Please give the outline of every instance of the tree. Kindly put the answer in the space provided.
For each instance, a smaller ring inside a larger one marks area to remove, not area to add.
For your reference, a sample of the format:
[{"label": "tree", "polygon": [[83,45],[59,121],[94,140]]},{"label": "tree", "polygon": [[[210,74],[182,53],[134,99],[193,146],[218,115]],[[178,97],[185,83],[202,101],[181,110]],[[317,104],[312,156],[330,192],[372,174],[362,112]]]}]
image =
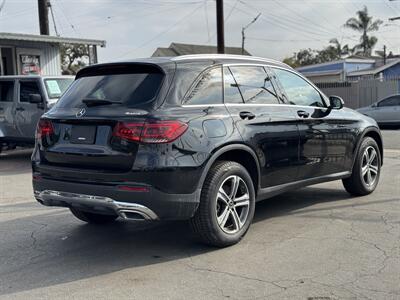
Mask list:
[{"label": "tree", "polygon": [[334,38],[329,41],[329,43],[334,45],[332,46],[335,47],[335,51],[336,51],[338,57],[340,58],[347,55],[351,53],[351,50],[347,44],[342,46],[338,40],[337,38]]},{"label": "tree", "polygon": [[362,50],[362,54],[365,56],[371,55],[373,47],[375,46],[378,40],[375,36],[369,36],[368,33],[373,32],[378,30],[383,21],[378,19],[373,21],[373,17],[368,14],[368,10],[365,5],[363,9],[357,12],[357,18],[353,17],[347,20],[344,25],[345,27],[362,33],[360,40],[360,44],[356,45],[355,48],[356,49]]},{"label": "tree", "polygon": [[87,46],[82,44],[78,45],[67,44],[63,44],[60,49],[62,66],[62,75],[74,75],[82,68],[86,65],[89,58],[89,51]]},{"label": "tree", "polygon": [[283,62],[295,68],[297,67],[326,62],[332,61],[340,59],[344,56],[349,54],[351,52],[348,45],[342,46],[336,38],[330,40],[330,45],[322,49],[323,50],[303,49],[296,53],[294,53],[292,57],[284,58]]}]

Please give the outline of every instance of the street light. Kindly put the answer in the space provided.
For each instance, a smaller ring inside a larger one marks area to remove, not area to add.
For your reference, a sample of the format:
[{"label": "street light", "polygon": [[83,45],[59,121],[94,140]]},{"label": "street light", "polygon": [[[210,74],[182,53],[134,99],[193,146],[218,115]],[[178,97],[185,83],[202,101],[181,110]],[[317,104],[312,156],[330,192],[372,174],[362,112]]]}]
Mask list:
[{"label": "street light", "polygon": [[261,13],[259,13],[250,23],[243,27],[242,28],[242,45],[241,52],[243,56],[244,53],[245,36],[245,30],[250,26],[255,23],[260,16],[261,16]]}]

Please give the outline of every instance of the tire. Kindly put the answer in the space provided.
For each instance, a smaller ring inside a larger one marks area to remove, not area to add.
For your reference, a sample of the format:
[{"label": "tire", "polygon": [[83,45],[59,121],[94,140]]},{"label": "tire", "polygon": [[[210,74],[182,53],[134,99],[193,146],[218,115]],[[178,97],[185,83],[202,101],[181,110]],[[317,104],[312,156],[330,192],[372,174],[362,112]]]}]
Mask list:
[{"label": "tire", "polygon": [[[191,220],[191,225],[193,230],[199,239],[204,243],[212,246],[221,247],[229,246],[237,243],[241,240],[248,230],[253,219],[255,207],[255,194],[253,182],[250,175],[244,167],[236,162],[226,161],[219,161],[212,166],[206,178],[202,188],[200,202],[199,206],[194,216]],[[236,193],[234,193],[232,188],[236,182]]]},{"label": "tire", "polygon": [[80,220],[88,223],[97,224],[104,224],[112,222],[118,218],[118,216],[114,215],[106,215],[93,213],[87,212],[74,208],[71,207],[70,210],[73,215]]},{"label": "tire", "polygon": [[362,142],[357,154],[352,174],[349,178],[343,179],[343,184],[347,192],[355,196],[362,196],[367,195],[373,192],[376,188],[379,181],[380,176],[381,164],[381,154],[378,146],[375,140],[370,137],[366,137]]}]

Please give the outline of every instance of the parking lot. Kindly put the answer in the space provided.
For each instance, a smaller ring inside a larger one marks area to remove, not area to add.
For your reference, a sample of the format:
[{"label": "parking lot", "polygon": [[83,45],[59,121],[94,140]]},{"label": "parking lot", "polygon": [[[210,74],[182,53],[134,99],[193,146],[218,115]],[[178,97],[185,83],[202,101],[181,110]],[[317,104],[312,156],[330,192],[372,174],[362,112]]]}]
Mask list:
[{"label": "parking lot", "polygon": [[6,152],[0,156],[0,299],[72,299],[76,298],[99,299],[222,299],[400,299],[400,130],[384,130],[385,155],[380,184],[374,194],[364,197],[352,198],[344,191],[340,181],[317,185],[279,196],[257,204],[254,223],[241,244],[225,249],[216,249],[203,246],[194,240],[186,222],[177,222],[154,224],[117,222],[108,226],[96,226],[86,225],[74,218],[67,209],[47,208],[37,204],[32,195],[29,150]]}]

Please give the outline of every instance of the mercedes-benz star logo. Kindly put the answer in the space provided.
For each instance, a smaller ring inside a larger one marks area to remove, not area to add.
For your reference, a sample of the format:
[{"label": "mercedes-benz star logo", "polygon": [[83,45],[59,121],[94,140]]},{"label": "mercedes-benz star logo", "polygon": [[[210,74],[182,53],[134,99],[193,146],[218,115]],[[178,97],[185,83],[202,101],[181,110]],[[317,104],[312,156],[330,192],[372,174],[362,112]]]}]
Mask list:
[{"label": "mercedes-benz star logo", "polygon": [[85,108],[83,108],[78,112],[76,113],[76,117],[82,117],[86,112]]}]

